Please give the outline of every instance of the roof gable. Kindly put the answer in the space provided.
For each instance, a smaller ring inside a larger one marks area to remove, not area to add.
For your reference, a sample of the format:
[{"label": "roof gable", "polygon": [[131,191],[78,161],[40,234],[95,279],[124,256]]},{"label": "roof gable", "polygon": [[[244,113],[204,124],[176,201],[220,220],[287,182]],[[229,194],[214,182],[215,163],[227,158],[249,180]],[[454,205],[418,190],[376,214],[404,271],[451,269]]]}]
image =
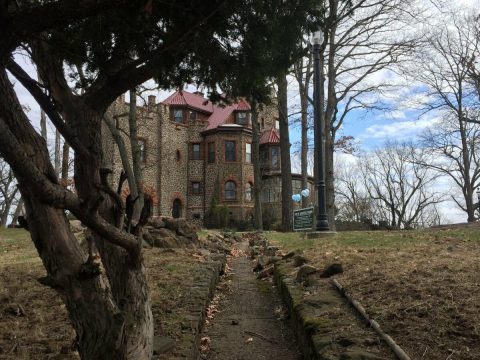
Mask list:
[{"label": "roof gable", "polygon": [[275,128],[270,128],[272,129],[266,130],[261,134],[261,135],[259,143],[260,145],[265,144],[273,144],[280,143],[280,136],[278,132]]}]

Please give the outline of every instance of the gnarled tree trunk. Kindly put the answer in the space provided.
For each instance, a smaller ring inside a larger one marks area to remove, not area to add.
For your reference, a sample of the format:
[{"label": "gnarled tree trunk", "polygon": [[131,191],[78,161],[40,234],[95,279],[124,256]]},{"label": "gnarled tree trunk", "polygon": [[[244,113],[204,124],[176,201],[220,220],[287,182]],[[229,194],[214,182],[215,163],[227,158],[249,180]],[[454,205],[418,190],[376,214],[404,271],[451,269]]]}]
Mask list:
[{"label": "gnarled tree trunk", "polygon": [[[94,237],[101,256],[107,277],[98,274],[96,265],[90,261],[71,231],[63,207],[69,208],[77,217],[91,226],[98,217],[97,211],[107,214],[112,213],[109,199],[103,200],[99,173],[102,156],[101,149],[101,115],[81,103],[73,101],[72,114],[65,115],[78,137],[89,150],[90,155],[78,153],[75,164],[75,178],[79,199],[60,186],[50,161],[45,140],[37,134],[23,112],[4,68],[0,66],[0,153],[8,162],[16,174],[20,190],[25,203],[26,213],[32,239],[47,271],[49,282],[62,297],[67,307],[72,324],[77,334],[78,351],[83,359],[150,359],[152,355],[153,323],[149,293],[141,251],[129,252],[109,242],[97,234]],[[100,233],[111,228],[101,221],[96,228]],[[105,286],[108,278],[110,291]]]}]

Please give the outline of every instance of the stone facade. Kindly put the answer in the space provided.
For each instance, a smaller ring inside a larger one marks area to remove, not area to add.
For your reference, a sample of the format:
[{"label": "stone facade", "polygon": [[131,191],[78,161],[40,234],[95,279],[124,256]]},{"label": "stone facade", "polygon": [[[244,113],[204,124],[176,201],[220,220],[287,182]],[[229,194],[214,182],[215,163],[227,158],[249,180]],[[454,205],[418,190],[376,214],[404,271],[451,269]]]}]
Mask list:
[{"label": "stone facade", "polygon": [[[251,148],[252,136],[249,104],[242,100],[235,104],[223,106],[212,104],[200,94],[178,91],[157,105],[155,96],[150,96],[146,105],[137,107],[138,138],[142,145],[143,170],[146,193],[155,198],[154,215],[181,217],[202,225],[206,215],[214,203],[228,209],[229,218],[238,221],[253,218],[253,166],[251,162]],[[281,191],[280,178],[280,156],[278,130],[278,114],[275,105],[262,107],[258,117],[261,131],[261,152],[263,156],[262,176],[263,180],[262,198],[266,208],[272,209],[275,218],[279,218],[281,212],[280,197],[277,193]],[[128,152],[130,153],[130,144],[127,138],[129,105],[123,98],[119,98],[111,107],[107,113],[121,131]],[[104,146],[107,162],[113,163],[114,179],[118,179],[122,164],[119,152],[107,128],[105,129]],[[275,195],[263,195],[264,189],[269,191],[275,190]]]}]

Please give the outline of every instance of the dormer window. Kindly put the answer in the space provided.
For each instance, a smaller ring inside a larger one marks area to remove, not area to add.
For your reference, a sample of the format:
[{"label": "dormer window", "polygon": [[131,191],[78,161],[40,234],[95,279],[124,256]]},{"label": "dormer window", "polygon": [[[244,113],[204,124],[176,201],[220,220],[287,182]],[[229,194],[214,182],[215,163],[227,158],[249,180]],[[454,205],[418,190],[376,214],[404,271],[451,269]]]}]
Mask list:
[{"label": "dormer window", "polygon": [[243,111],[236,113],[236,123],[239,125],[247,125],[248,123],[248,113]]},{"label": "dormer window", "polygon": [[184,122],[183,110],[181,109],[173,109],[173,119],[175,123],[178,123],[183,124]]},{"label": "dormer window", "polygon": [[197,120],[197,113],[195,111],[191,110],[189,113],[189,117],[191,121],[193,121]]}]

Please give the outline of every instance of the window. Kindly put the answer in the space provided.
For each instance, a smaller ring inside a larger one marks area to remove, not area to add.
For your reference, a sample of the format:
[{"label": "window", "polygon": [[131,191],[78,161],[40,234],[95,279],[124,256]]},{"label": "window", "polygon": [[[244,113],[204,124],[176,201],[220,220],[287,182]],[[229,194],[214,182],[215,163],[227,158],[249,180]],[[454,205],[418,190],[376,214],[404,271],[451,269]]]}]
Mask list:
[{"label": "window", "polygon": [[272,189],[268,188],[264,189],[263,189],[261,193],[261,199],[263,203],[269,203],[274,202],[274,195]]},{"label": "window", "polygon": [[267,167],[268,165],[268,149],[263,148],[261,149],[260,150],[260,163],[262,167]]},{"label": "window", "polygon": [[225,141],[225,161],[236,161],[236,142],[234,141]]},{"label": "window", "polygon": [[173,112],[173,119],[175,123],[184,123],[183,114],[183,110],[181,109],[174,109]]},{"label": "window", "polygon": [[210,163],[214,163],[215,161],[215,143],[213,142],[209,142],[208,145],[208,162]]},{"label": "window", "polygon": [[245,152],[246,156],[245,157],[247,163],[251,163],[252,162],[251,151],[251,143],[246,143]]},{"label": "window", "polygon": [[225,184],[225,200],[236,200],[236,185],[234,181],[227,181]]},{"label": "window", "polygon": [[201,144],[199,143],[195,143],[191,144],[191,158],[194,160],[200,160],[201,158]]},{"label": "window", "polygon": [[246,185],[245,190],[245,200],[248,201],[252,201],[252,196],[253,186],[252,184],[248,182]]},{"label": "window", "polygon": [[237,112],[236,115],[236,123],[240,125],[247,125],[248,123],[248,116],[247,112]]},{"label": "window", "polygon": [[194,195],[200,195],[201,193],[201,183],[199,182],[192,182],[191,185],[191,194]]},{"label": "window", "polygon": [[191,112],[190,110],[189,117],[191,121],[195,121],[197,118],[197,114],[196,112],[192,110]]},{"label": "window", "polygon": [[271,167],[274,169],[278,169],[279,167],[279,148],[277,147],[272,147],[271,150]]},{"label": "window", "polygon": [[265,127],[265,120],[262,116],[261,121],[261,129],[263,130]]},{"label": "window", "polygon": [[176,161],[179,162],[181,161],[181,154],[180,150],[177,149],[176,152]]},{"label": "window", "polygon": [[146,161],[146,140],[144,139],[138,139],[138,144],[140,151],[140,161],[141,163],[145,163]]},{"label": "window", "polygon": [[280,122],[277,118],[277,120],[275,120],[275,129],[279,130],[280,128]]}]

